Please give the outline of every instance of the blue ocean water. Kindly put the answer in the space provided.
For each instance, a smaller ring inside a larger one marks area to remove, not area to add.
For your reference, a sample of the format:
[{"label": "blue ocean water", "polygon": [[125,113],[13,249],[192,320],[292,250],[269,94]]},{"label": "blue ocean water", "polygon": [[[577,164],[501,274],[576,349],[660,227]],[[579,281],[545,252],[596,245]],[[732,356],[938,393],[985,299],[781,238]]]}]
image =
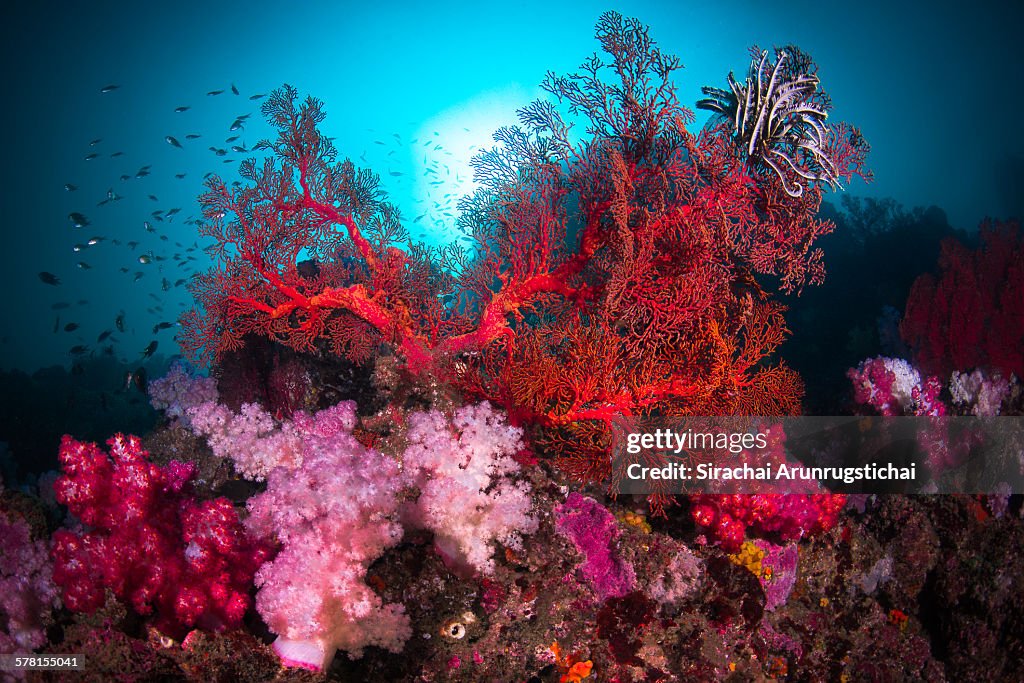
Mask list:
[{"label": "blue ocean water", "polygon": [[[0,350],[0,368],[32,368],[73,362],[68,350],[79,345],[89,355],[112,343],[115,356],[132,364],[154,340],[163,356],[176,354],[173,323],[191,301],[181,281],[208,263],[189,217],[199,216],[196,199],[205,173],[236,179],[238,162],[268,130],[259,115],[259,97],[286,82],[326,102],[326,130],[342,154],[377,171],[405,217],[413,238],[438,244],[454,237],[455,201],[471,187],[468,161],[497,127],[514,122],[514,109],[543,94],[537,86],[547,71],[571,72],[596,48],[592,26],[601,12],[609,8],[645,21],[664,50],[678,54],[686,66],[678,81],[680,99],[692,105],[704,85],[723,86],[728,71],[745,74],[749,47],[796,44],[814,57],[838,118],[859,125],[872,145],[873,185],[855,182],[844,191],[860,196],[894,197],[908,207],[939,204],[954,227],[971,231],[984,216],[1020,214],[1023,141],[1014,131],[1021,107],[1019,60],[1014,50],[1022,9],[1009,3],[832,3],[787,3],[529,2],[511,4],[308,2],[292,7],[270,2],[191,3],[67,2],[25,3],[7,9],[0,35],[4,104],[0,109],[6,159],[2,165],[0,279],[4,296]],[[47,285],[37,276],[42,270],[58,276],[60,285]],[[123,311],[125,330],[117,331],[114,320]]]}]

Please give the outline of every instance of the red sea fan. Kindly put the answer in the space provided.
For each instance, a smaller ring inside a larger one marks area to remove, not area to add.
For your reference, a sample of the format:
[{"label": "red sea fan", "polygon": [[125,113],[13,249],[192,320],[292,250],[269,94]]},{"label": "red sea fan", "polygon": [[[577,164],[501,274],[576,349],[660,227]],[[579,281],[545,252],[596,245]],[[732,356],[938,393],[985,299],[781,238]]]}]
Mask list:
[{"label": "red sea fan", "polygon": [[938,275],[924,274],[916,280],[909,295],[901,328],[902,338],[913,348],[916,363],[928,373],[947,376],[955,370],[964,371],[980,367],[998,370],[1007,375],[1024,376],[1024,246],[1018,225],[1013,222],[985,222],[980,229],[980,246],[973,250],[953,238],[943,241]]}]

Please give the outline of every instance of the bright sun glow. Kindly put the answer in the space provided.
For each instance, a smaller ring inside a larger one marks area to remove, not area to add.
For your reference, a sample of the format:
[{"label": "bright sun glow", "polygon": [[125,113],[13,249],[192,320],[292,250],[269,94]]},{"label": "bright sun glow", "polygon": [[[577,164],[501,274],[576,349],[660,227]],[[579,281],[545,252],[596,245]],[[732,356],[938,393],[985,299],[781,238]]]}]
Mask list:
[{"label": "bright sun glow", "polygon": [[497,128],[517,123],[515,111],[541,94],[513,83],[503,89],[486,92],[439,112],[424,123],[415,134],[416,143],[412,147],[412,164],[415,181],[412,191],[415,207],[410,231],[414,238],[437,244],[445,243],[461,238],[456,224],[458,200],[475,189],[470,161],[479,150],[493,145],[492,134]]}]

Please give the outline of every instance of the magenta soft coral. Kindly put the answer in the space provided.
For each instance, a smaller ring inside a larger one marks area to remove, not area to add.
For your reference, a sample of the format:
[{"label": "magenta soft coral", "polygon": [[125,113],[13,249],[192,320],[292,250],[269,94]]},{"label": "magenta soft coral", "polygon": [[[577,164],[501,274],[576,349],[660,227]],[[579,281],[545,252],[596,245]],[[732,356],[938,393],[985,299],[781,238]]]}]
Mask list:
[{"label": "magenta soft coral", "polygon": [[250,604],[249,592],[256,569],[270,556],[268,548],[247,538],[234,509],[227,499],[200,501],[187,494],[187,485],[195,473],[192,465],[175,461],[163,468],[151,463],[137,437],[118,434],[109,440],[110,455],[94,444],[80,442],[65,434],[58,455],[64,473],[53,486],[57,497],[87,528],[78,532],[62,528],[53,536],[54,581],[62,588],[65,605],[72,611],[93,612],[104,603],[107,588],[141,615],[155,615],[154,627],[176,635],[193,626],[215,629],[237,628]]},{"label": "magenta soft coral", "polygon": [[636,585],[636,578],[633,566],[619,556],[617,544],[620,533],[616,519],[610,511],[592,498],[586,497],[576,492],[571,492],[564,503],[554,509],[557,530],[571,540],[583,557],[578,572],[589,582],[600,602],[612,597],[622,597],[634,589]]}]

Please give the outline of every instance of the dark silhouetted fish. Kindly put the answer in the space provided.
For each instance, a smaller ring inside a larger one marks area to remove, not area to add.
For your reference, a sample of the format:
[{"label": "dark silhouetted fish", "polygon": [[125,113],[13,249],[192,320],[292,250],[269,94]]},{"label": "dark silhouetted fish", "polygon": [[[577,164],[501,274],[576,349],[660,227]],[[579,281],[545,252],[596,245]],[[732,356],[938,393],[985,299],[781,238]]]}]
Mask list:
[{"label": "dark silhouetted fish", "polygon": [[191,108],[188,106],[179,106],[174,109],[175,114],[176,113],[183,113],[189,110]]},{"label": "dark silhouetted fish", "polygon": [[111,92],[119,88],[120,86],[116,84],[108,84],[100,89],[100,92],[104,94]]},{"label": "dark silhouetted fish", "polygon": [[165,136],[165,141],[169,144],[173,146],[178,148],[182,148],[182,146],[178,140],[172,136],[167,135],[169,136]]},{"label": "dark silhouetted fish", "polygon": [[97,339],[97,343],[101,343],[112,335],[112,330],[106,330],[101,332]]},{"label": "dark silhouetted fish", "polygon": [[212,91],[208,91],[207,96],[215,96],[223,93],[225,91],[223,90],[216,90]]},{"label": "dark silhouetted fish", "polygon": [[63,328],[65,332],[73,332],[79,328],[79,324],[73,322],[65,324]]},{"label": "dark silhouetted fish", "polygon": [[55,275],[46,271],[38,272],[38,277],[43,283],[56,286],[60,284],[59,278]]},{"label": "dark silhouetted fish", "polygon": [[122,312],[118,314],[115,320],[115,326],[119,332],[124,333],[125,329],[125,314]]},{"label": "dark silhouetted fish", "polygon": [[76,185],[69,183],[64,184],[64,189],[69,192],[75,191],[78,189]]},{"label": "dark silhouetted fish", "polygon": [[145,358],[152,357],[158,347],[158,342],[154,340],[142,351],[141,355]]}]

